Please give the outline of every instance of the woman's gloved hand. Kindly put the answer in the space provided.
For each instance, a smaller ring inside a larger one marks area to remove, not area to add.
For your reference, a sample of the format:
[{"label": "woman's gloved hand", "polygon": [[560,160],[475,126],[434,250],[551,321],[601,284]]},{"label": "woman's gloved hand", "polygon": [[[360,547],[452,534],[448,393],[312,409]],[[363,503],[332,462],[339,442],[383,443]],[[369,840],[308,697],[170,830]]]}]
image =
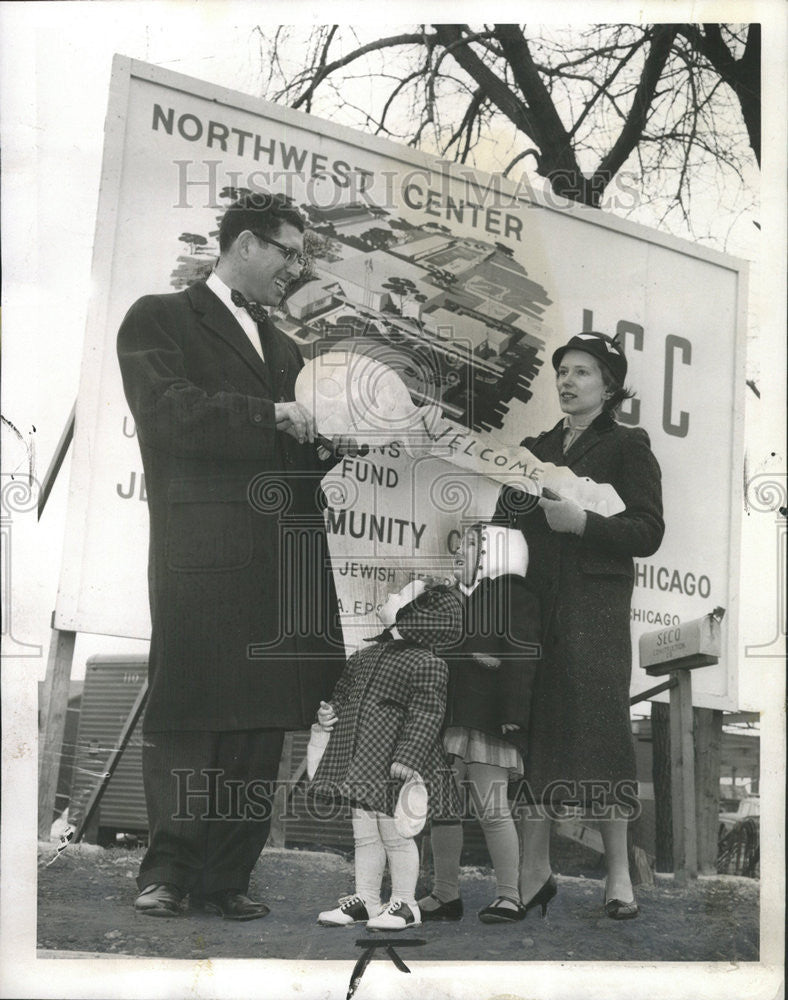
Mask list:
[{"label": "woman's gloved hand", "polygon": [[572,533],[581,536],[585,530],[586,520],[586,512],[578,503],[571,499],[560,497],[556,499],[550,499],[543,495],[538,502],[540,506],[544,511],[549,527],[556,532]]}]

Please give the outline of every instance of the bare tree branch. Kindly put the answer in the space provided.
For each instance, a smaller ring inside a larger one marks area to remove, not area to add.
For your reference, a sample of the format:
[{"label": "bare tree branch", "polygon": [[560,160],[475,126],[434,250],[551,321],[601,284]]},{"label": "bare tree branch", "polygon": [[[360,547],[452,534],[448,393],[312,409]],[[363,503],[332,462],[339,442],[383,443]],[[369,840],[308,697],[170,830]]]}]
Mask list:
[{"label": "bare tree branch", "polygon": [[761,25],[755,23],[749,25],[744,51],[740,59],[736,60],[725,43],[719,24],[704,24],[702,33],[697,25],[679,25],[678,29],[696,51],[703,55],[720,76],[735,92],[739,102],[751,145],[759,165],[761,153],[761,83],[760,66],[761,44]]},{"label": "bare tree branch", "polygon": [[532,136],[542,152],[540,168],[548,177],[556,171],[566,171],[570,174],[580,174],[579,166],[568,134],[532,60],[528,45],[518,25],[496,25],[496,34],[513,72],[514,78],[529,107],[533,124]]},{"label": "bare tree branch", "polygon": [[385,103],[378,127],[378,131],[384,130],[386,118],[394,102],[401,92],[415,80],[419,78],[421,74],[420,68],[408,75],[395,86]]},{"label": "bare tree branch", "polygon": [[531,155],[534,156],[538,170],[539,153],[537,149],[533,148],[529,148],[517,154],[509,163],[502,172],[503,177],[507,177],[515,165],[527,156]]},{"label": "bare tree branch", "polygon": [[467,45],[458,44],[464,41],[461,30],[466,27],[461,25],[434,25],[439,40],[448,47],[454,46],[453,57],[457,62],[483,89],[488,97],[517,128],[533,139],[533,126],[528,109],[516,96],[501,78],[494,73]]},{"label": "bare tree branch", "polygon": [[[619,60],[611,75],[599,85],[596,92],[576,120],[574,125],[569,134],[570,140],[577,134],[585,120],[603,95],[610,97],[610,87],[626,66],[640,49],[646,40],[644,36],[628,49],[623,58]],[[618,109],[614,100],[613,105]],[[624,115],[619,111],[623,120]]]},{"label": "bare tree branch", "polygon": [[642,134],[661,74],[667,60],[676,31],[676,27],[669,25],[661,25],[654,29],[650,50],[644,65],[638,90],[621,133],[609,153],[603,159],[595,173],[595,177],[600,177],[605,184],[616,174],[636,146]]},{"label": "bare tree branch", "polygon": [[[297,28],[259,29],[265,93],[274,99],[330,117],[335,112],[364,128],[465,161],[492,148],[506,174],[531,155],[535,170],[558,194],[598,207],[611,180],[629,161],[638,180],[641,200],[658,202],[667,217],[690,216],[692,193],[702,170],[706,185],[734,181],[742,189],[760,145],[760,29],[758,25],[625,24],[589,26],[587,30],[561,26],[433,24],[413,26],[379,39],[350,26],[324,25],[307,29],[300,53],[296,46]],[[513,126],[511,151],[488,141],[491,135],[500,136],[502,119]],[[723,83],[734,90],[739,104],[727,100]],[[377,86],[360,89],[362,79],[377,80]]]},{"label": "bare tree branch", "polygon": [[310,99],[319,85],[331,74],[337,70],[346,66],[370,52],[392,47],[411,44],[420,44],[425,42],[428,38],[422,33],[403,34],[374,41],[361,46],[347,55],[331,63],[317,67],[306,91],[299,96],[291,105],[295,108],[299,108],[302,104]]},{"label": "bare tree branch", "polygon": [[472,123],[479,109],[483,96],[483,92],[481,88],[477,88],[474,92],[458,127],[444,147],[444,156],[453,144],[459,140]]}]

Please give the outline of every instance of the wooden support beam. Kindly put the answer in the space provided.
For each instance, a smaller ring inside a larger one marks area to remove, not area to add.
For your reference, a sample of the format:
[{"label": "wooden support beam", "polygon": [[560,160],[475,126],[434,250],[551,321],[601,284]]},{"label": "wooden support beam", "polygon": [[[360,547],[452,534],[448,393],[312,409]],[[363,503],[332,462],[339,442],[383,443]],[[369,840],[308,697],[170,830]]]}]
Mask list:
[{"label": "wooden support beam", "polygon": [[270,847],[284,848],[286,843],[286,836],[284,818],[287,810],[288,794],[291,787],[293,764],[293,748],[292,733],[287,733],[284,738],[282,755],[280,761],[277,777],[277,782],[273,797],[271,824],[267,843]]},{"label": "wooden support beam", "polygon": [[684,668],[676,672],[678,683],[670,692],[671,774],[674,873],[677,882],[682,883],[697,877],[697,827],[695,813],[695,774],[691,672]]},{"label": "wooden support beam", "polygon": [[701,874],[716,874],[717,868],[720,786],[720,773],[722,730],[722,711],[697,707],[694,711],[696,804],[698,847],[698,869]]},{"label": "wooden support beam", "polygon": [[58,777],[64,734],[76,632],[52,629],[46,673],[41,698],[39,730],[38,839],[48,840],[53,819]]},{"label": "wooden support beam", "polygon": [[37,515],[40,520],[52,489],[54,485],[74,435],[76,403],[75,401],[49,466],[43,478],[39,494],[37,509]]},{"label": "wooden support beam", "polygon": [[666,681],[647,690],[642,692],[634,697],[630,698],[630,707],[642,701],[650,700],[658,694],[675,686],[677,682],[674,674]]},{"label": "wooden support beam", "polygon": [[142,685],[119,736],[117,745],[110,754],[105,765],[104,773],[91,794],[84,813],[74,834],[74,843],[79,842],[90,825],[92,819],[97,812],[101,799],[119,763],[127,745],[143,711],[147,699],[148,689],[148,684],[146,679]]}]

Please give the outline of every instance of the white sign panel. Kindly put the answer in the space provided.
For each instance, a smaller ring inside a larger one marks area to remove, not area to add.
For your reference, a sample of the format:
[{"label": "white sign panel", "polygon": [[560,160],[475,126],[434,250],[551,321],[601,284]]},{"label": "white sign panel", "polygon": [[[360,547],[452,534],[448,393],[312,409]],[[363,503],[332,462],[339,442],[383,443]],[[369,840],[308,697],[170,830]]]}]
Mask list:
[{"label": "white sign panel", "polygon": [[[118,57],[110,102],[94,264],[94,290],[79,399],[66,545],[55,622],[59,628],[142,638],[149,633],[146,581],[147,525],[145,487],[132,418],[124,400],[115,351],[115,335],[129,305],[143,293],[176,291],[209,272],[217,251],[218,218],[241,190],[286,192],[305,215],[315,236],[314,278],[294,293],[277,324],[296,342],[307,360],[338,348],[365,351],[398,371],[417,405],[436,400],[465,445],[491,435],[506,446],[553,426],[560,416],[550,359],[554,348],[585,328],[617,335],[623,341],[637,398],[624,406],[620,420],[647,429],[663,472],[666,534],[658,554],[637,561],[632,613],[634,651],[640,633],[700,617],[718,606],[726,608],[721,663],[695,674],[696,703],[715,708],[736,708],[736,642],[739,533],[736,470],[740,469],[743,371],[744,264],[557,198],[553,205],[526,189],[312,117]],[[329,477],[328,528],[348,646],[374,631],[374,605],[415,574],[444,575],[463,522],[490,514],[500,485],[480,474],[464,473],[434,457],[411,458],[394,442],[365,456],[340,462]],[[635,665],[632,690],[645,690],[654,682]],[[355,499],[332,504],[332,489]]]}]

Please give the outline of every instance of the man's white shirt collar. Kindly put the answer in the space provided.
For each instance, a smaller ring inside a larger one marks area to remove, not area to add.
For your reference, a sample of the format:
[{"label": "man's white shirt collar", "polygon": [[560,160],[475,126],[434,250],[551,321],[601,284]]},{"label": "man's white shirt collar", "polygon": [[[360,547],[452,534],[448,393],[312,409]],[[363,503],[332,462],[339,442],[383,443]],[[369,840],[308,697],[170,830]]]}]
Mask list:
[{"label": "man's white shirt collar", "polygon": [[206,281],[206,285],[220,300],[227,308],[238,322],[246,334],[256,352],[264,362],[265,360],[258,330],[257,325],[245,308],[234,305],[231,296],[231,290],[214,270]]}]

